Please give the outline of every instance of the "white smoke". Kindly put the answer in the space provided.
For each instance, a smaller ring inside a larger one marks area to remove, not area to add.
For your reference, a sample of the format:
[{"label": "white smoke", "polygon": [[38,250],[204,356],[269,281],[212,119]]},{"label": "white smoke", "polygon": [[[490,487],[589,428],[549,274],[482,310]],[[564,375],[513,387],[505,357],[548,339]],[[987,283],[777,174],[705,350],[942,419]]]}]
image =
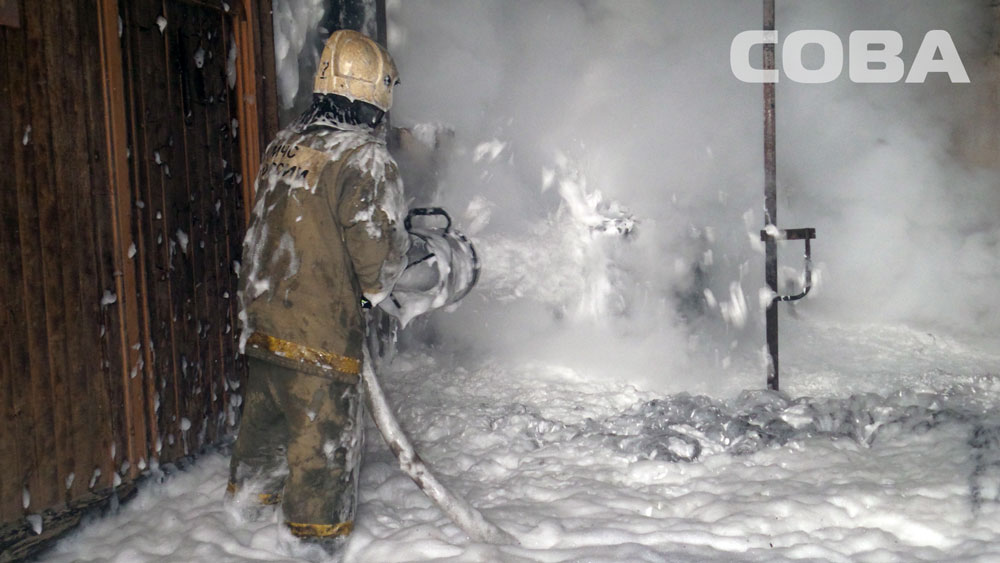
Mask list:
[{"label": "white smoke", "polygon": [[[434,316],[440,346],[497,349],[522,359],[561,362],[599,374],[622,374],[683,388],[730,364],[731,354],[757,358],[763,339],[761,244],[763,186],[761,86],[735,80],[729,65],[729,46],[736,33],[761,27],[761,2],[754,0],[727,2],[552,0],[540,2],[405,1],[389,2],[389,43],[402,76],[393,113],[394,126],[440,123],[454,129],[453,154],[433,193],[417,193],[451,210],[460,228],[474,223],[484,264],[481,285],[454,314]],[[910,0],[778,2],[778,28],[782,37],[797,29],[830,29],[845,40],[853,29],[894,29],[904,36],[903,60],[910,64],[926,30],[949,30],[972,78],[972,85],[953,85],[937,75],[923,85],[854,85],[846,76],[829,85],[778,84],[779,226],[818,228],[816,295],[796,306],[798,315],[870,322],[905,322],[952,330],[994,330],[1000,326],[998,243],[1000,193],[997,168],[976,168],[964,162],[955,141],[993,125],[974,118],[977,110],[961,109],[990,88],[984,68],[992,14],[986,1],[941,2]],[[780,252],[789,291],[798,290],[802,243],[788,242]],[[502,149],[484,159],[475,152],[485,142]],[[806,66],[818,66],[818,53],[805,49]],[[634,219],[626,237],[614,226]]]}]

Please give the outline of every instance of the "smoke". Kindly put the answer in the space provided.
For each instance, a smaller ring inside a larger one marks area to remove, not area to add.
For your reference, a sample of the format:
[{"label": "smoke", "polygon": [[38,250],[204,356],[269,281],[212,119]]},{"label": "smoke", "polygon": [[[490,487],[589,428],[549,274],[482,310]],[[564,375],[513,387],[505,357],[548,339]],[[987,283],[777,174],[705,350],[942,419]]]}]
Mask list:
[{"label": "smoke", "polygon": [[[971,154],[962,154],[963,140],[996,126],[983,111],[996,106],[997,70],[988,68],[990,32],[996,17],[986,2],[858,2],[840,3],[806,2],[791,4],[788,13],[792,25],[825,27],[846,36],[852,28],[896,29],[904,35],[904,61],[911,61],[927,29],[949,30],[971,76],[972,85],[953,85],[941,75],[933,76],[924,85],[855,85],[845,80],[820,88],[789,84],[785,90],[784,119],[778,121],[786,139],[785,180],[788,214],[815,225],[825,236],[822,245],[828,283],[823,296],[811,305],[825,314],[837,313],[854,320],[891,320],[964,332],[993,331],[998,327],[1000,300],[996,297],[998,222],[996,214],[1000,200],[1000,180],[995,153],[991,169],[970,166]],[[993,91],[993,100],[979,97]]]},{"label": "smoke", "polygon": [[277,84],[276,88],[279,96],[282,123],[286,123],[305,109],[311,99],[311,86],[313,77],[324,41],[329,34],[321,24],[326,11],[325,1],[321,0],[276,0],[273,5],[272,16]]},{"label": "smoke", "polygon": [[[616,376],[671,389],[712,390],[726,371],[760,368],[763,327],[761,242],[763,188],[761,86],[737,81],[730,70],[729,47],[737,32],[760,28],[761,2],[604,1],[486,2],[406,0],[389,3],[389,44],[402,75],[393,112],[393,126],[415,126],[416,137],[437,136],[446,164],[432,179],[406,184],[416,203],[445,205],[475,241],[484,261],[481,285],[452,314],[437,314],[417,330],[423,342],[473,354],[484,349],[516,360],[560,363],[597,376]],[[904,35],[904,60],[909,66],[926,30],[950,31],[973,82],[956,86],[936,75],[922,85],[854,85],[844,75],[829,85],[798,85],[784,79],[778,86],[779,227],[816,227],[817,289],[795,308],[796,317],[844,321],[909,323],[956,332],[994,331],[1000,323],[998,244],[1000,191],[997,168],[975,168],[957,143],[987,126],[975,104],[996,88],[987,67],[992,13],[986,1],[947,2],[901,1],[778,2],[778,28],[782,37],[797,29],[829,29],[845,40],[853,29],[893,29]],[[798,289],[802,246],[789,242],[780,254],[788,292]],[[819,53],[806,48],[803,56],[808,67],[819,66]]]}]

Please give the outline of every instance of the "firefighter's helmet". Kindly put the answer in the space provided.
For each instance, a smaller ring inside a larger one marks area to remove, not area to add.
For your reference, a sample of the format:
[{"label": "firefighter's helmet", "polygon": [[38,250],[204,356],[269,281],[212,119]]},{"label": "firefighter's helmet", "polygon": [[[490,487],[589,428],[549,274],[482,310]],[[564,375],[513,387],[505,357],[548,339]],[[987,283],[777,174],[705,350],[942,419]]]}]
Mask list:
[{"label": "firefighter's helmet", "polygon": [[359,32],[351,30],[338,30],[331,35],[326,42],[315,77],[313,93],[326,94],[334,94],[368,103],[384,111],[388,111],[392,104],[393,89],[399,82],[398,73],[394,61],[386,49],[376,42]]}]

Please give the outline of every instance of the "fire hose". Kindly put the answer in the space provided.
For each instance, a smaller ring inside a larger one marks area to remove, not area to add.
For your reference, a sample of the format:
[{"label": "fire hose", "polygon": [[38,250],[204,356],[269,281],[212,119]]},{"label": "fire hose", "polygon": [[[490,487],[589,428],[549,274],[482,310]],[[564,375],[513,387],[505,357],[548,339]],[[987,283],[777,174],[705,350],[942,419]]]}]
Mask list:
[{"label": "fire hose", "polygon": [[[460,233],[451,229],[451,219],[441,208],[412,209],[404,223],[411,236],[411,250],[408,256],[408,265],[383,309],[404,324],[419,314],[456,302],[468,294],[479,278],[479,262],[471,243]],[[379,338],[371,313],[367,313],[369,333],[364,350],[361,378],[363,389],[373,421],[399,463],[400,467],[429,498],[460,528],[473,540],[494,544],[518,544],[517,539],[489,521],[471,504],[445,487],[420,457],[398,422],[378,381],[376,364],[384,355],[379,353]],[[439,216],[446,220],[445,228],[413,227],[412,218],[417,216]]]},{"label": "fire hose", "polygon": [[512,536],[489,521],[474,507],[465,500],[448,490],[438,479],[417,453],[393,414],[392,410],[379,384],[373,365],[370,350],[366,347],[364,351],[364,358],[361,378],[370,413],[378,429],[398,461],[400,467],[435,504],[458,526],[473,540],[494,544],[515,544],[518,542]]}]

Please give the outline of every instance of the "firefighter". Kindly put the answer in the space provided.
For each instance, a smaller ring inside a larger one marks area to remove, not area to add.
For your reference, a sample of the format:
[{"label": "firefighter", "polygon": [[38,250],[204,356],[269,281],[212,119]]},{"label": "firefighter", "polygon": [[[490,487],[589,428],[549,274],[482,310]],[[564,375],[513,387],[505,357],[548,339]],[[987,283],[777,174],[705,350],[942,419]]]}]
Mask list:
[{"label": "firefighter", "polygon": [[382,46],[358,32],[343,30],[333,33],[327,41],[316,72],[312,106],[277,135],[266,150],[256,183],[255,205],[244,245],[240,273],[241,345],[248,359],[249,379],[244,395],[242,422],[232,454],[228,497],[245,516],[260,517],[264,506],[280,504],[285,524],[294,536],[333,552],[352,530],[356,506],[359,467],[363,446],[363,404],[359,381],[365,334],[364,308],[376,305],[388,294],[404,268],[409,241],[404,225],[405,205],[395,162],[387,151],[382,117],[390,108],[398,76],[392,57]]}]

